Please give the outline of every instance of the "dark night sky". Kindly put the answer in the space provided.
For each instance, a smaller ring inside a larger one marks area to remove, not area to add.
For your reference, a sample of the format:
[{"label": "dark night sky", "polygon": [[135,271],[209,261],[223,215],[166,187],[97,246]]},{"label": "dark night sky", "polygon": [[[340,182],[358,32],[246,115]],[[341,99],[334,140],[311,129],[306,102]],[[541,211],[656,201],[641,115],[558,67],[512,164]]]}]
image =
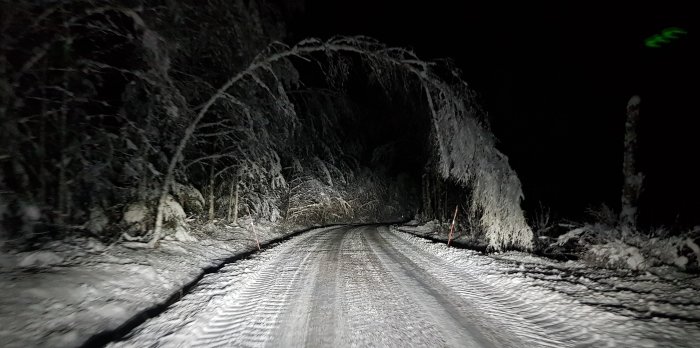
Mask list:
[{"label": "dark night sky", "polygon": [[[405,1],[346,1],[308,0],[305,13],[292,27],[296,36],[366,35],[374,37],[390,45],[412,47],[423,59],[452,57],[462,69],[465,79],[479,92],[490,115],[493,129],[500,142],[500,147],[510,158],[524,185],[527,208],[542,201],[567,217],[576,217],[585,207],[605,202],[616,208],[620,191],[622,147],[625,105],[631,95],[637,93],[642,97],[641,167],[647,174],[647,187],[642,201],[645,220],[656,225],[673,223],[677,215],[686,223],[700,223],[700,180],[694,166],[697,161],[698,112],[695,106],[700,78],[698,63],[697,14],[693,11],[659,2],[646,8],[614,2],[599,6],[587,1],[577,5],[562,1],[558,5],[506,4],[466,1],[431,1],[412,5]],[[662,48],[652,49],[643,46],[644,39],[670,26],[677,26],[689,31],[687,36]]]}]

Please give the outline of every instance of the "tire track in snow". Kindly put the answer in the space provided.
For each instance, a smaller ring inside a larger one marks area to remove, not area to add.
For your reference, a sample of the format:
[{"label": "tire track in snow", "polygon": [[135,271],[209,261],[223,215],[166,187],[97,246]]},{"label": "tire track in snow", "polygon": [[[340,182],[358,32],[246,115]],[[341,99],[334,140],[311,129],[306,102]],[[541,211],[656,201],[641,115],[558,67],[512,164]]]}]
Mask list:
[{"label": "tire track in snow", "polygon": [[405,292],[403,286],[388,274],[381,260],[376,254],[367,238],[367,230],[375,228],[360,227],[349,231],[341,252],[344,256],[341,260],[340,269],[342,278],[340,295],[342,311],[347,319],[343,338],[344,346],[388,346],[392,347],[421,346],[443,347],[458,344],[458,341],[449,341],[448,335],[433,320],[429,320],[419,304]]},{"label": "tire track in snow", "polygon": [[[562,298],[527,284],[521,284],[517,277],[500,274],[489,258],[451,249],[383,228],[366,227],[344,227],[311,232],[294,238],[255,257],[226,267],[220,272],[206,277],[196,289],[159,317],[138,328],[127,340],[113,346],[246,347],[275,346],[404,346],[534,347],[603,346],[620,341],[600,334],[600,322],[609,318],[594,308],[576,303],[554,309],[567,308],[577,312],[573,323],[571,314],[553,310],[549,302],[561,303]],[[598,321],[589,331],[580,318],[588,315]]]},{"label": "tire track in snow", "polygon": [[308,238],[297,241],[264,265],[258,272],[258,278],[247,286],[238,296],[231,297],[223,306],[196,334],[192,347],[262,346],[271,338],[273,331],[279,328],[281,321],[277,319],[287,308],[292,298],[296,298],[300,291],[304,289],[302,277],[314,278],[317,271],[313,266],[318,264],[317,258],[319,249],[323,247],[333,233],[316,233]]},{"label": "tire track in snow", "polygon": [[[513,295],[471,276],[467,270],[457,269],[442,259],[425,251],[387,231],[386,233],[376,234],[375,238],[384,240],[375,244],[385,249],[387,255],[396,259],[396,264],[401,265],[408,278],[412,278],[421,283],[427,283],[424,287],[434,289],[432,295],[449,304],[446,308],[458,308],[457,316],[471,313],[476,314],[467,319],[474,322],[495,341],[500,342],[499,346],[519,346],[524,341],[527,346],[548,347],[562,347],[572,343],[569,338],[553,335],[553,330],[544,329],[541,324],[546,323],[557,327],[557,324],[543,320],[540,308],[530,306]],[[522,341],[518,343],[508,339],[519,337]]]},{"label": "tire track in snow", "polygon": [[[342,330],[342,322],[339,318],[340,312],[334,295],[336,291],[338,274],[338,263],[340,248],[333,247],[340,244],[345,236],[344,230],[326,232],[330,235],[323,240],[324,245],[317,249],[315,257],[315,266],[299,285],[299,292],[290,306],[280,319],[281,325],[271,339],[268,345],[279,346],[284,346],[286,342],[304,342],[304,346],[332,346],[336,340],[336,334]],[[324,326],[316,326],[309,324],[315,322],[324,322]],[[322,282],[318,279],[327,280]]]},{"label": "tire track in snow", "polygon": [[[688,341],[682,334],[658,333],[658,330],[650,330],[644,321],[632,321],[626,318],[593,306],[586,305],[557,292],[536,286],[523,278],[502,272],[499,263],[492,258],[469,251],[447,248],[442,244],[431,243],[403,232],[393,232],[382,235],[388,238],[404,240],[427,259],[425,264],[443,264],[446,269],[451,283],[457,283],[470,277],[484,285],[481,290],[488,291],[489,286],[501,299],[495,303],[496,307],[515,309],[515,313],[526,321],[520,326],[540,328],[547,336],[575,347],[623,346],[628,347],[671,347],[688,346]],[[672,326],[665,329],[675,332],[676,328]],[[396,242],[403,247],[404,243]]]},{"label": "tire track in snow", "polygon": [[206,337],[208,324],[214,321],[217,315],[221,314],[225,316],[230,307],[237,303],[243,303],[237,298],[253,284],[270,278],[270,274],[263,271],[272,263],[279,264],[279,261],[298,254],[299,250],[303,250],[305,245],[313,244],[314,240],[326,232],[346,227],[330,227],[310,231],[248,258],[226,266],[218,272],[206,275],[192,291],[158,317],[152,318],[134,330],[122,340],[107,346],[112,347],[192,347],[202,334]]}]

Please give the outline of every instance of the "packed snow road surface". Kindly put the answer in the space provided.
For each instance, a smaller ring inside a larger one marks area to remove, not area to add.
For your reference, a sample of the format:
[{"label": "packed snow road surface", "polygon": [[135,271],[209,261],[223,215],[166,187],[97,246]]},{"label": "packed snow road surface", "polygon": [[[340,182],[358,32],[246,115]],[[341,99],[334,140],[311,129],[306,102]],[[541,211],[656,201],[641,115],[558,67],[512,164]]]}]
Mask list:
[{"label": "packed snow road surface", "polygon": [[697,338],[697,333],[681,329],[675,332],[672,322],[658,332],[658,325],[646,326],[619,315],[580,303],[554,291],[529,285],[508,274],[496,276],[491,272],[493,259],[470,251],[449,249],[400,232],[390,231],[387,227],[361,226],[315,231],[296,237],[256,256],[227,266],[222,271],[208,276],[191,292],[161,315],[149,321],[112,346],[119,347],[177,346],[182,347],[295,346],[373,346],[532,347],[603,346],[678,346]]}]

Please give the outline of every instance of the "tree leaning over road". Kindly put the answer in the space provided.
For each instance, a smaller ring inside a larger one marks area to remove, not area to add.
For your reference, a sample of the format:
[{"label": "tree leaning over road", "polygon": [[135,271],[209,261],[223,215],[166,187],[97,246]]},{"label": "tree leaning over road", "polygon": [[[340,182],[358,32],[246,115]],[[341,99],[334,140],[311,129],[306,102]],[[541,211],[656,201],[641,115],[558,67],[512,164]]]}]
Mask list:
[{"label": "tree leaning over road", "polygon": [[[245,101],[229,93],[231,88],[246,80],[273,96],[278,109],[291,117],[296,117],[283,82],[284,76],[279,76],[274,65],[296,59],[315,62],[337,68],[337,55],[353,55],[358,57],[366,68],[377,76],[382,86],[394,89],[397,83],[408,89],[413,81],[423,90],[434,128],[433,137],[439,160],[439,172],[445,179],[450,178],[473,188],[469,206],[471,214],[475,215],[484,229],[491,249],[498,250],[507,247],[531,248],[532,233],[525,221],[520,204],[523,195],[518,178],[509,165],[506,156],[496,149],[493,135],[479,122],[480,110],[474,100],[473,94],[465,82],[461,80],[459,71],[448,64],[422,61],[412,52],[406,49],[389,47],[367,37],[338,37],[327,40],[306,39],[291,47],[279,42],[275,42],[254,58],[250,65],[226,81],[202,106],[186,128],[171,158],[163,180],[157,209],[154,233],[149,245],[155,246],[162,234],[164,206],[172,184],[176,168],[182,159],[183,152],[193,138],[197,137],[197,127],[210,110],[219,100],[226,99],[245,109],[251,108]],[[332,69],[336,74],[324,73],[326,78],[344,79],[343,69]],[[443,79],[436,73],[437,69],[445,69],[450,81]]]}]

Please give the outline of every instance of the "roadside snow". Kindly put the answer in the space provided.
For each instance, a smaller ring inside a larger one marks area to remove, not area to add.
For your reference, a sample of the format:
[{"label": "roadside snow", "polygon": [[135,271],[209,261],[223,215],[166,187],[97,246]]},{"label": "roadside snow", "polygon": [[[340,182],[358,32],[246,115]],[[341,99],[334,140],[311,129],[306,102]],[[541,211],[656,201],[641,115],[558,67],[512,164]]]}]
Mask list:
[{"label": "roadside snow", "polygon": [[30,252],[22,253],[18,254],[19,261],[18,263],[18,267],[26,268],[27,267],[42,267],[61,263],[63,260],[63,258],[52,252],[48,251],[38,251],[36,252]]},{"label": "roadside snow", "polygon": [[[596,294],[608,299],[603,300],[601,305],[608,306],[613,310],[642,318],[657,316],[672,318],[677,317],[700,323],[700,302],[694,299],[700,298],[700,277],[694,274],[686,273],[667,265],[657,266],[648,265],[638,248],[616,241],[592,246],[591,259],[583,259],[579,261],[561,261],[537,256],[529,253],[512,251],[482,256],[506,262],[502,265],[504,273],[523,275],[530,278],[546,280],[555,280],[557,285],[566,284],[573,285],[577,290],[566,291],[571,295]],[[424,225],[417,227],[395,226],[395,230],[415,235],[432,237],[430,232],[433,226]],[[651,314],[644,303],[658,301],[679,304],[675,308],[665,307],[671,312]],[[559,241],[563,243],[581,233],[576,229],[560,237]],[[630,296],[624,291],[617,290],[631,288],[635,296]],[[617,264],[625,264],[621,269],[607,269],[603,267],[615,268]],[[597,303],[595,298],[587,298],[586,302]],[[609,303],[620,303],[616,308],[610,307]],[[437,239],[446,239],[440,234]],[[656,289],[645,289],[648,285]],[[605,260],[601,265],[599,260]]]},{"label": "roadside snow", "polygon": [[586,230],[583,228],[576,228],[564,234],[560,235],[557,239],[557,245],[562,246],[566,245],[571,240],[575,240],[579,238],[580,238],[581,234],[585,233]]},{"label": "roadside snow", "polygon": [[486,255],[475,251],[453,248],[381,226],[347,226],[307,233],[208,275],[189,293],[159,316],[149,320],[108,347],[207,347],[320,346],[347,347],[382,346],[533,347],[695,347],[700,339],[698,289],[690,279],[673,276],[671,281],[644,272],[612,271],[589,267],[579,262],[558,262],[519,252]]},{"label": "roadside snow", "polygon": [[[451,248],[403,233],[385,231],[382,227],[382,234],[389,243],[378,249],[376,244],[369,244],[380,259],[404,256],[413,261],[409,264],[397,259],[389,263],[388,274],[367,273],[367,262],[356,258],[369,250],[365,244],[339,243],[348,250],[342,254],[349,268],[339,273],[346,287],[350,278],[368,276],[367,281],[376,280],[371,286],[348,288],[358,298],[348,310],[365,321],[358,321],[358,330],[374,330],[364,322],[368,320],[360,306],[374,306],[397,293],[387,292],[387,296],[372,292],[381,282],[401,274],[399,267],[412,274],[415,264],[450,287],[465,290],[460,293],[473,303],[484,306],[479,313],[501,319],[512,328],[522,319],[523,334],[528,334],[527,327],[539,327],[558,341],[594,346],[655,347],[691,347],[700,340],[700,280],[695,276],[680,272],[671,267],[654,268],[647,271],[611,270],[592,267],[581,261],[557,261],[519,252],[510,252],[487,255],[468,250]],[[113,330],[140,313],[178,295],[183,286],[198,278],[205,268],[217,266],[226,258],[257,248],[253,231],[213,222],[192,233],[200,237],[198,242],[163,241],[159,249],[128,249],[128,243],[107,247],[94,240],[55,243],[40,251],[29,254],[0,255],[0,347],[77,347],[96,334]],[[317,300],[309,288],[299,284],[304,268],[332,274],[333,262],[310,263],[321,256],[332,259],[339,255],[302,243],[285,243],[269,252],[226,266],[219,272],[207,276],[196,286],[207,291],[193,292],[168,311],[177,314],[169,321],[167,315],[152,319],[166,334],[156,337],[167,341],[179,339],[174,330],[189,325],[208,308],[215,311],[237,294],[222,288],[222,284],[237,289],[259,280],[263,286],[255,288],[246,297],[257,299],[262,291],[269,293],[276,291],[288,298],[296,298],[296,293],[311,303]],[[262,309],[256,315],[264,316],[280,312],[285,301],[258,301]],[[269,227],[255,226],[261,243],[285,235]],[[256,264],[271,269],[264,278],[254,276]],[[289,253],[272,265],[267,263],[281,250]],[[385,322],[388,326],[417,318],[408,316]],[[320,284],[319,290],[329,294],[337,288]],[[230,308],[251,311],[248,307],[229,302]],[[365,293],[377,295],[374,302],[366,300]],[[222,310],[219,316],[228,322],[227,312]],[[228,326],[216,326],[216,330],[231,330]],[[254,328],[265,323],[251,322]],[[249,226],[251,221],[241,221],[242,225]],[[287,330],[288,335],[298,334],[293,330]],[[385,289],[397,289],[391,283]],[[618,259],[628,263],[624,255]],[[297,264],[289,263],[294,256]]]},{"label": "roadside snow", "polygon": [[[212,224],[207,228],[218,231],[212,237],[188,242],[163,240],[159,249],[128,249],[129,242],[107,247],[92,238],[51,243],[46,249],[29,253],[3,254],[0,264],[0,347],[75,347],[83,344],[95,334],[116,329],[134,316],[165,301],[203,273],[204,269],[218,266],[226,259],[258,248],[250,230],[223,224]],[[291,231],[279,231],[271,226],[256,225],[257,237],[263,243],[286,236]],[[173,236],[180,240],[192,238],[186,230],[185,234]],[[171,213],[178,216],[181,211],[174,209]],[[134,208],[134,216],[141,212]]]},{"label": "roadside snow", "polygon": [[652,347],[694,347],[700,339],[700,284],[697,277],[665,268],[653,269],[661,275],[645,272],[622,270],[611,270],[592,267],[580,261],[569,261],[565,262],[547,259],[520,252],[510,252],[488,255],[472,251],[447,247],[442,243],[433,243],[402,232],[400,237],[419,247],[430,251],[465,273],[515,296],[538,311],[530,316],[551,317],[562,323],[581,328],[580,334],[588,336],[593,340],[591,346]]},{"label": "roadside snow", "polygon": [[627,245],[619,241],[614,241],[603,244],[592,245],[587,253],[589,257],[597,262],[602,262],[604,267],[616,268],[620,266],[625,266],[630,269],[635,270],[642,270],[646,268],[646,263],[645,259],[641,254],[639,249],[633,246]]},{"label": "roadside snow", "polygon": [[135,224],[140,223],[145,220],[148,214],[148,209],[144,203],[135,203],[128,206],[125,211],[123,217],[124,222],[128,224]]}]

